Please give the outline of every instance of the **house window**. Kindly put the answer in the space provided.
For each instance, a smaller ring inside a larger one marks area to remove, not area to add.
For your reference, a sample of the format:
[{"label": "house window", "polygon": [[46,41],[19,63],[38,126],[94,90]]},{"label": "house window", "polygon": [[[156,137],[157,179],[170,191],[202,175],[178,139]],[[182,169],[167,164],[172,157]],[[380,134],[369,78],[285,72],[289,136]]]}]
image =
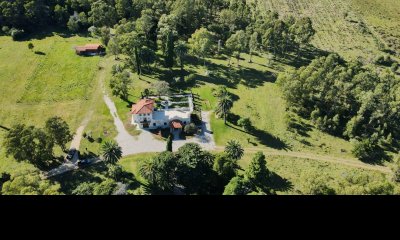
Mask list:
[{"label": "house window", "polygon": [[167,122],[164,122],[164,126],[167,126]]},{"label": "house window", "polygon": [[153,123],[154,128],[156,125],[156,123]]}]

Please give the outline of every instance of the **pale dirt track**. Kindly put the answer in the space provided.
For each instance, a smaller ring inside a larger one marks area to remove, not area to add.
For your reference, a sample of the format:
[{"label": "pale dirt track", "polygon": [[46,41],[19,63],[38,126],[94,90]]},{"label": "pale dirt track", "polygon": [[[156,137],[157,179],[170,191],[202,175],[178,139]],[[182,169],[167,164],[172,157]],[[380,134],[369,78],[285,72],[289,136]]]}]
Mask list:
[{"label": "pale dirt track", "polygon": [[[269,156],[285,156],[297,158],[321,161],[338,164],[346,165],[352,167],[360,168],[368,170],[372,170],[379,171],[385,173],[389,173],[392,171],[388,167],[376,165],[372,165],[368,164],[362,162],[357,159],[345,158],[341,158],[323,155],[317,154],[290,151],[272,150],[267,149],[263,148],[243,148],[247,152],[256,152],[260,151]],[[225,148],[218,145],[217,150],[221,151]]]}]

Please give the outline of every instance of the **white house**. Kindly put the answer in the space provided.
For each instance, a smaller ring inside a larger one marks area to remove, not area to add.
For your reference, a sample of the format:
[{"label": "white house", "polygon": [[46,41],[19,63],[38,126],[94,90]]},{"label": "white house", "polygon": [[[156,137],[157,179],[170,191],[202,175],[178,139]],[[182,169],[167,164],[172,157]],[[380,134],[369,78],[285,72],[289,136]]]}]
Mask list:
[{"label": "white house", "polygon": [[[143,129],[171,128],[171,130],[182,130],[185,125],[191,123],[191,115],[193,111],[193,103],[191,95],[178,95],[170,97],[163,97],[169,100],[162,101],[156,108],[156,104],[154,98],[150,98],[142,99],[138,102],[132,106],[131,115],[132,113],[132,124],[137,126],[138,128]],[[174,97],[182,99],[188,98],[186,102],[173,102],[170,100]],[[183,103],[188,106],[180,107],[172,107],[172,106]]]}]

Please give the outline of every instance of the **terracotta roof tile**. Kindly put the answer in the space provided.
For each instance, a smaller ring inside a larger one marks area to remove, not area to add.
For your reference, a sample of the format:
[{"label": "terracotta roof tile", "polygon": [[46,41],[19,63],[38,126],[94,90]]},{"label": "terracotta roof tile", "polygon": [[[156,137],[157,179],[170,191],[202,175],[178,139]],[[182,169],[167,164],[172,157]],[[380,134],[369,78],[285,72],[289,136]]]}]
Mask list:
[{"label": "terracotta roof tile", "polygon": [[142,99],[137,103],[132,106],[132,109],[131,114],[146,114],[153,113],[154,109],[154,100],[152,99]]},{"label": "terracotta roof tile", "polygon": [[170,124],[171,127],[175,129],[182,129],[183,127],[183,125],[181,121],[177,120],[172,120]]}]

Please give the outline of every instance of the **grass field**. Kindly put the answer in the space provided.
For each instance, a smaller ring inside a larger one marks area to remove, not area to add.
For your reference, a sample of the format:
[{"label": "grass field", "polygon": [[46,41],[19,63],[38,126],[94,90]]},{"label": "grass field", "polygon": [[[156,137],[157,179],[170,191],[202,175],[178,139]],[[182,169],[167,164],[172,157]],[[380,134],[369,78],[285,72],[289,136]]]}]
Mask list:
[{"label": "grass field", "polygon": [[[340,184],[342,184],[346,182],[349,177],[355,179],[359,182],[353,182],[351,186],[355,189],[362,188],[367,183],[377,184],[383,182],[388,179],[389,176],[377,171],[360,169],[344,165],[308,159],[302,159],[293,157],[281,156],[267,156],[267,166],[270,171],[274,172],[278,176],[275,180],[274,185],[278,194],[300,194],[304,180],[302,178],[302,174],[306,172],[309,176],[322,177],[328,179],[327,184],[337,191],[343,191]],[[145,180],[141,178],[138,172],[138,167],[141,162],[151,158],[156,155],[153,153],[146,153],[126,157],[121,159],[120,163],[126,171],[133,173],[138,181],[145,184]],[[243,159],[239,161],[239,165],[244,169],[247,168],[254,154],[255,153],[245,153]]]},{"label": "grass field", "polygon": [[345,0],[310,0],[306,1],[300,0],[263,0],[265,9],[278,11],[281,15],[308,16],[313,20],[314,26],[317,31],[316,35],[312,41],[315,46],[324,50],[337,52],[348,59],[355,59],[359,56],[368,62],[372,61],[375,56],[380,53],[380,45],[387,42],[384,40],[396,41],[392,35],[398,36],[399,14],[398,10],[400,2],[396,0],[385,0],[381,1],[369,0],[353,0],[349,1]]},{"label": "grass field", "polygon": [[[19,123],[43,127],[46,119],[53,116],[59,116],[65,119],[74,133],[85,118],[90,117],[88,128],[93,132],[93,136],[105,138],[115,135],[112,119],[102,99],[102,91],[98,79],[110,69],[98,70],[101,63],[109,59],[98,57],[80,57],[75,54],[73,47],[77,45],[98,41],[94,39],[76,36],[65,36],[54,33],[46,33],[46,35],[29,41],[13,42],[10,37],[0,37],[0,89],[2,89],[0,96],[0,126],[10,127],[14,124]],[[16,163],[13,159],[5,157],[3,147],[0,151],[0,170],[13,171],[20,167],[31,166],[24,163]],[[88,151],[95,151],[98,147],[96,143],[88,144],[83,143],[84,148],[88,147]],[[34,44],[34,50],[29,50],[27,46],[30,41]],[[4,136],[5,131],[0,130],[0,137]],[[107,136],[102,135],[105,129]]]},{"label": "grass field", "polygon": [[[233,95],[234,105],[229,126],[225,126],[222,119],[218,119],[212,114],[212,128],[217,145],[224,146],[230,139],[236,139],[245,147],[262,147],[278,149],[289,149],[295,151],[315,152],[340,156],[350,156],[351,144],[345,140],[325,134],[311,126],[309,122],[303,119],[303,125],[307,126],[302,134],[294,133],[287,130],[285,121],[286,107],[279,88],[275,83],[277,73],[298,64],[280,59],[268,60],[266,55],[254,56],[253,63],[248,63],[249,56],[243,53],[239,68],[235,60],[233,66],[229,67],[226,57],[207,59],[206,68],[202,63],[192,59],[185,67],[186,71],[196,75],[196,83],[194,87],[185,86],[190,90],[199,95],[203,110],[214,111],[217,101],[212,91],[220,86],[226,86]],[[133,84],[131,89],[129,101],[135,102],[141,98],[140,93],[146,88],[151,88],[151,84],[159,80],[163,80],[172,83],[172,78],[178,76],[179,69],[174,67],[171,71],[160,66],[157,71],[147,73],[139,79],[136,74],[132,74]],[[130,125],[130,114],[131,104],[116,97],[112,97],[116,104],[119,115],[133,136],[139,132]],[[249,117],[254,125],[254,131],[250,133],[245,132],[235,124],[240,117]],[[211,71],[210,75],[205,75],[206,70]],[[186,88],[177,86],[177,90]],[[306,59],[300,64],[306,64]]]},{"label": "grass field", "polygon": [[400,55],[400,1],[396,0],[382,0],[378,1],[372,0],[351,0],[352,7],[363,16],[366,21],[377,33],[386,45],[396,51],[398,56]]}]

